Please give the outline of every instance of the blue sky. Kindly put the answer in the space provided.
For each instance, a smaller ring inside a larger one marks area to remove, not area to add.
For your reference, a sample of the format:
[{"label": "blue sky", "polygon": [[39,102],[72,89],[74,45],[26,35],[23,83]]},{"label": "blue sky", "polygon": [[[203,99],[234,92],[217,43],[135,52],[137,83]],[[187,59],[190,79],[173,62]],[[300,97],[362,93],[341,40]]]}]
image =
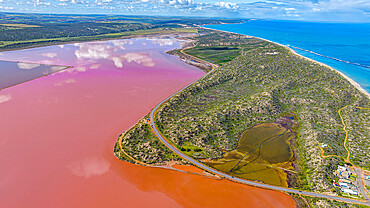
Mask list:
[{"label": "blue sky", "polygon": [[67,14],[71,13],[80,14],[110,14],[133,15],[167,15],[190,16],[231,17],[250,18],[285,19],[317,21],[336,21],[359,22],[370,22],[370,0],[224,0],[226,1],[218,0],[0,0],[0,11],[5,12],[21,12],[44,13],[62,13]]}]

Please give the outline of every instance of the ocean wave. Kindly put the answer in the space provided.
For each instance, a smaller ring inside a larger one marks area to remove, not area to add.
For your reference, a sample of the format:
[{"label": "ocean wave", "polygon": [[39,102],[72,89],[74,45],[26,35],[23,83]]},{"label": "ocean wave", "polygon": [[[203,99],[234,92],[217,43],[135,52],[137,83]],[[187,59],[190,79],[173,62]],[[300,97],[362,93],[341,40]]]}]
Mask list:
[{"label": "ocean wave", "polygon": [[337,58],[324,55],[317,53],[313,51],[308,50],[293,46],[289,46],[295,49],[303,51],[319,56],[323,57],[337,61],[345,63],[354,65],[359,66],[370,69],[370,66],[362,64],[350,62],[351,61],[342,60]]}]

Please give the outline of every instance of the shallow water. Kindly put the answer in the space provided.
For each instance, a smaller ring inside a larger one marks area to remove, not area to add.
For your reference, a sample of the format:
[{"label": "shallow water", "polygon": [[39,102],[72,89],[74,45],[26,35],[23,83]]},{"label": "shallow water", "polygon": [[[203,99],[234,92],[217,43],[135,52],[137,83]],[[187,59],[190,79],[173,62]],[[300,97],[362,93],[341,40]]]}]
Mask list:
[{"label": "shallow water", "polygon": [[[242,133],[241,138],[238,143],[238,150],[241,152],[246,153],[250,152],[252,155],[260,152],[260,157],[264,160],[268,162],[273,164],[286,162],[291,160],[293,154],[290,146],[288,140],[293,139],[295,135],[291,131],[275,123],[263,123],[255,126],[249,129]],[[257,150],[260,146],[260,151]]]},{"label": "shallow water", "polygon": [[209,179],[198,175],[181,173],[170,170],[137,166],[118,160],[113,154],[113,147],[119,134],[133,125],[161,100],[204,74],[205,73],[182,62],[164,52],[179,46],[179,42],[172,39],[131,39],[123,40],[71,44],[30,49],[19,51],[4,52],[1,56],[2,60],[75,66],[74,67],[15,86],[0,91],[0,207],[162,207],[223,207],[227,206],[294,207],[295,203],[291,197],[283,193],[260,189],[222,180]]},{"label": "shallow water", "polygon": [[0,61],[0,90],[9,87],[28,81],[60,71],[67,68],[66,66],[58,66],[42,65],[35,63],[12,62],[4,61]]},{"label": "shallow water", "polygon": [[287,187],[288,186],[286,173],[280,168],[289,169],[293,169],[290,163],[294,160],[293,153],[289,144],[289,141],[295,137],[294,133],[276,123],[263,123],[252,127],[243,132],[235,150],[225,153],[224,158],[207,161],[206,163],[215,168],[238,177],[250,180],[261,181],[268,184]]}]

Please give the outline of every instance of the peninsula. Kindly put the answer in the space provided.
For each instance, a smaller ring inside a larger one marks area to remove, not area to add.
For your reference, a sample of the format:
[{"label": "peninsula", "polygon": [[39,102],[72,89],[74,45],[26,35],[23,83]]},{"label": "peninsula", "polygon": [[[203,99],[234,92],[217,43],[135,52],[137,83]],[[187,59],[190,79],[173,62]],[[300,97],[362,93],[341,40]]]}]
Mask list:
[{"label": "peninsula", "polygon": [[[364,110],[370,106],[369,96],[358,89],[340,74],[326,66],[300,56],[283,46],[254,37],[198,28],[199,36],[187,38],[195,44],[191,47],[170,52],[183,58],[191,58],[193,62],[206,61],[217,67],[201,79],[175,95],[157,108],[151,122],[149,115],[140,120],[135,126],[120,136],[115,148],[115,155],[121,159],[144,165],[160,165],[172,161],[186,162],[162,143],[151,128],[155,126],[168,143],[187,156],[202,163],[206,166],[234,177],[271,185],[324,194],[332,196],[343,196],[342,192],[332,185],[336,177],[333,173],[339,166],[370,168],[367,153],[369,146],[369,132],[367,128],[369,115],[369,111]],[[308,203],[326,206],[337,206],[340,202],[316,198],[307,198]],[[336,155],[336,157],[324,157],[322,151],[328,155]],[[328,148],[322,149],[323,144]],[[351,129],[349,133],[345,129]]]},{"label": "peninsula", "polygon": [[[369,186],[363,185],[363,178],[369,175],[370,165],[368,155],[370,147],[369,122],[370,106],[369,95],[349,78],[327,66],[299,55],[289,48],[260,38],[203,28],[198,25],[209,24],[238,23],[242,20],[202,18],[159,18],[121,16],[47,15],[38,14],[26,15],[1,14],[0,26],[1,34],[0,51],[4,51],[65,43],[159,35],[169,38],[176,38],[184,40],[182,48],[166,52],[172,55],[178,56],[181,60],[204,70],[207,74],[161,102],[135,125],[120,135],[114,149],[114,153],[119,159],[146,166],[163,166],[171,164],[193,164],[210,174],[241,183],[260,187],[288,192],[303,206],[332,207],[342,205],[351,206],[355,204],[368,205],[369,201],[367,194]],[[5,100],[11,99],[7,93]]]}]

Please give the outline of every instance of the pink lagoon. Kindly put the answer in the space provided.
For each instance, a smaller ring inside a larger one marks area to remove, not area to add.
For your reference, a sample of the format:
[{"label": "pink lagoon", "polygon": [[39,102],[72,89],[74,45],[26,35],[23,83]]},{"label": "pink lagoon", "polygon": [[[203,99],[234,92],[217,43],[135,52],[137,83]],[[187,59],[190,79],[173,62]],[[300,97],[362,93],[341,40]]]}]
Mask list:
[{"label": "pink lagoon", "polygon": [[[0,60],[23,63],[17,65],[26,71],[35,70],[46,65],[58,66],[51,72],[38,76],[15,81],[20,84],[0,90],[0,207],[161,207],[295,207],[295,201],[289,196],[282,193],[243,185],[224,180],[217,180],[193,174],[188,174],[166,169],[139,166],[118,160],[112,152],[118,135],[132,126],[162,100],[191,82],[204,75],[203,71],[182,62],[176,57],[168,55],[166,51],[180,47],[181,41],[170,38],[140,38],[134,39],[115,40],[52,46],[0,53]],[[59,66],[72,66],[65,69]],[[5,66],[0,64],[0,70]]]}]

